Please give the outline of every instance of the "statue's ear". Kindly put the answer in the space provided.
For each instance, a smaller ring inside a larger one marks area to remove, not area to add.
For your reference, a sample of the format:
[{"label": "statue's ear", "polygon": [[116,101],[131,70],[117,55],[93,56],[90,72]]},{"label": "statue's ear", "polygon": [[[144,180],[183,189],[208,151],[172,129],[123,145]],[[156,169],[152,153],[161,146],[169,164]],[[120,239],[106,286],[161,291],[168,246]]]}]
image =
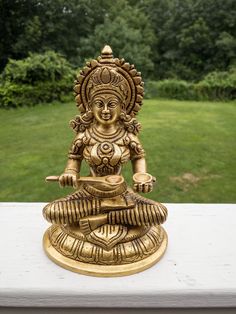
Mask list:
[{"label": "statue's ear", "polygon": [[91,111],[92,109],[92,102],[90,99],[87,103],[87,110],[85,111]]},{"label": "statue's ear", "polygon": [[125,101],[123,101],[121,106],[122,112],[123,110],[126,115]]},{"label": "statue's ear", "polygon": [[126,116],[127,115],[125,110],[122,108],[121,109],[120,120],[124,120]]}]

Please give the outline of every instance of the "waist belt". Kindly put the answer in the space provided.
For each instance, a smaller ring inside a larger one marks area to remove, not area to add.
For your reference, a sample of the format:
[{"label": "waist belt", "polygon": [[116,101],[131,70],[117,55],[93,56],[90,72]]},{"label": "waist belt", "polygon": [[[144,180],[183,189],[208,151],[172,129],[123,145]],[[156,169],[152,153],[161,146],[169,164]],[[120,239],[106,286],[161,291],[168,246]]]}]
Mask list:
[{"label": "waist belt", "polygon": [[95,196],[99,197],[108,198],[119,195],[123,193],[127,190],[127,186],[125,182],[123,182],[123,183],[119,185],[108,191],[104,190],[100,190],[100,189],[93,186],[87,183],[84,183],[83,185],[84,189],[92,195]]}]

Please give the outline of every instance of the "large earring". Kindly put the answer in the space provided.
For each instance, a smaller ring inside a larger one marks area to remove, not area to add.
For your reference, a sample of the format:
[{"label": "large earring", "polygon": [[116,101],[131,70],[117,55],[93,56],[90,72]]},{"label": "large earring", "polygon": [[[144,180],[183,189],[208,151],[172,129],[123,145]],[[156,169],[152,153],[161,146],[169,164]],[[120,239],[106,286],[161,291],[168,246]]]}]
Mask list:
[{"label": "large earring", "polygon": [[70,125],[74,130],[74,131],[78,133],[79,132],[84,132],[86,128],[88,128],[91,124],[93,121],[94,116],[92,110],[88,110],[83,114],[77,115],[74,119],[70,121]]},{"label": "large earring", "polygon": [[141,128],[141,124],[134,118],[127,114],[123,109],[120,115],[120,121],[124,126],[124,127],[127,131],[136,135],[138,134]]}]

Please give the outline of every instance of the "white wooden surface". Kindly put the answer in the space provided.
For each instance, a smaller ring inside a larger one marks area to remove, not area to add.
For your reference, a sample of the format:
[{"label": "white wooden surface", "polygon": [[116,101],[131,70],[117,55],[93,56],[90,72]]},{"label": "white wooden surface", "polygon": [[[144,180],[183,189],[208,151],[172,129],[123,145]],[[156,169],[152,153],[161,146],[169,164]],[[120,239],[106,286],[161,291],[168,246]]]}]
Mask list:
[{"label": "white wooden surface", "polygon": [[113,278],[100,278],[90,277],[70,272],[58,266],[49,260],[45,255],[42,248],[42,236],[48,225],[41,213],[44,203],[0,203],[1,222],[0,229],[0,307],[33,307],[104,308],[165,308],[211,308],[215,307],[236,308],[236,205],[226,204],[166,204],[169,210],[169,216],[168,221],[164,226],[169,236],[169,244],[167,252],[161,261],[153,267],[141,273],[127,277]]}]

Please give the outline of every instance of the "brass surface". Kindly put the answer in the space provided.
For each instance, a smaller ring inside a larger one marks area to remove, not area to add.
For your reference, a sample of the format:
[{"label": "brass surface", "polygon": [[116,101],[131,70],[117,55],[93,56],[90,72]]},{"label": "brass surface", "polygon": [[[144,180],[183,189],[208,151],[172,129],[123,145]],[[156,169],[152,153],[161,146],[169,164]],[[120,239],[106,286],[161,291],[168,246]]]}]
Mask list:
[{"label": "brass surface", "polygon": [[161,259],[165,252],[167,247],[168,238],[166,233],[163,228],[164,237],[158,250],[151,255],[137,262],[133,262],[128,264],[118,265],[103,265],[95,264],[80,262],[76,260],[71,259],[60,253],[51,245],[49,238],[48,231],[46,231],[44,235],[43,242],[44,249],[48,257],[54,262],[60,266],[71,271],[86,275],[94,276],[99,277],[115,277],[131,275],[145,270],[149,268],[155,264]]},{"label": "brass surface", "polygon": [[[167,245],[167,234],[160,225],[167,219],[167,208],[160,203],[153,201],[138,194],[139,192],[146,193],[151,191],[156,180],[153,176],[147,173],[146,166],[145,153],[139,140],[138,135],[141,126],[136,119],[136,114],[141,108],[143,96],[143,84],[140,73],[131,65],[123,59],[113,58],[112,51],[109,46],[105,46],[100,57],[87,63],[77,78],[75,85],[76,101],[80,113],[70,123],[76,134],[69,151],[67,164],[63,173],[59,176],[48,176],[45,181],[58,181],[61,187],[68,185],[75,187],[75,192],[63,198],[54,201],[46,205],[43,210],[43,215],[52,225],[45,233],[43,243],[44,248],[48,256],[56,263],[65,268],[79,273],[96,276],[120,276],[132,274],[147,269],[157,262],[165,252]],[[131,160],[133,171],[133,188],[128,187],[121,173],[123,164]],[[80,168],[82,160],[86,161],[90,169],[90,175],[86,177],[80,177]]]}]

